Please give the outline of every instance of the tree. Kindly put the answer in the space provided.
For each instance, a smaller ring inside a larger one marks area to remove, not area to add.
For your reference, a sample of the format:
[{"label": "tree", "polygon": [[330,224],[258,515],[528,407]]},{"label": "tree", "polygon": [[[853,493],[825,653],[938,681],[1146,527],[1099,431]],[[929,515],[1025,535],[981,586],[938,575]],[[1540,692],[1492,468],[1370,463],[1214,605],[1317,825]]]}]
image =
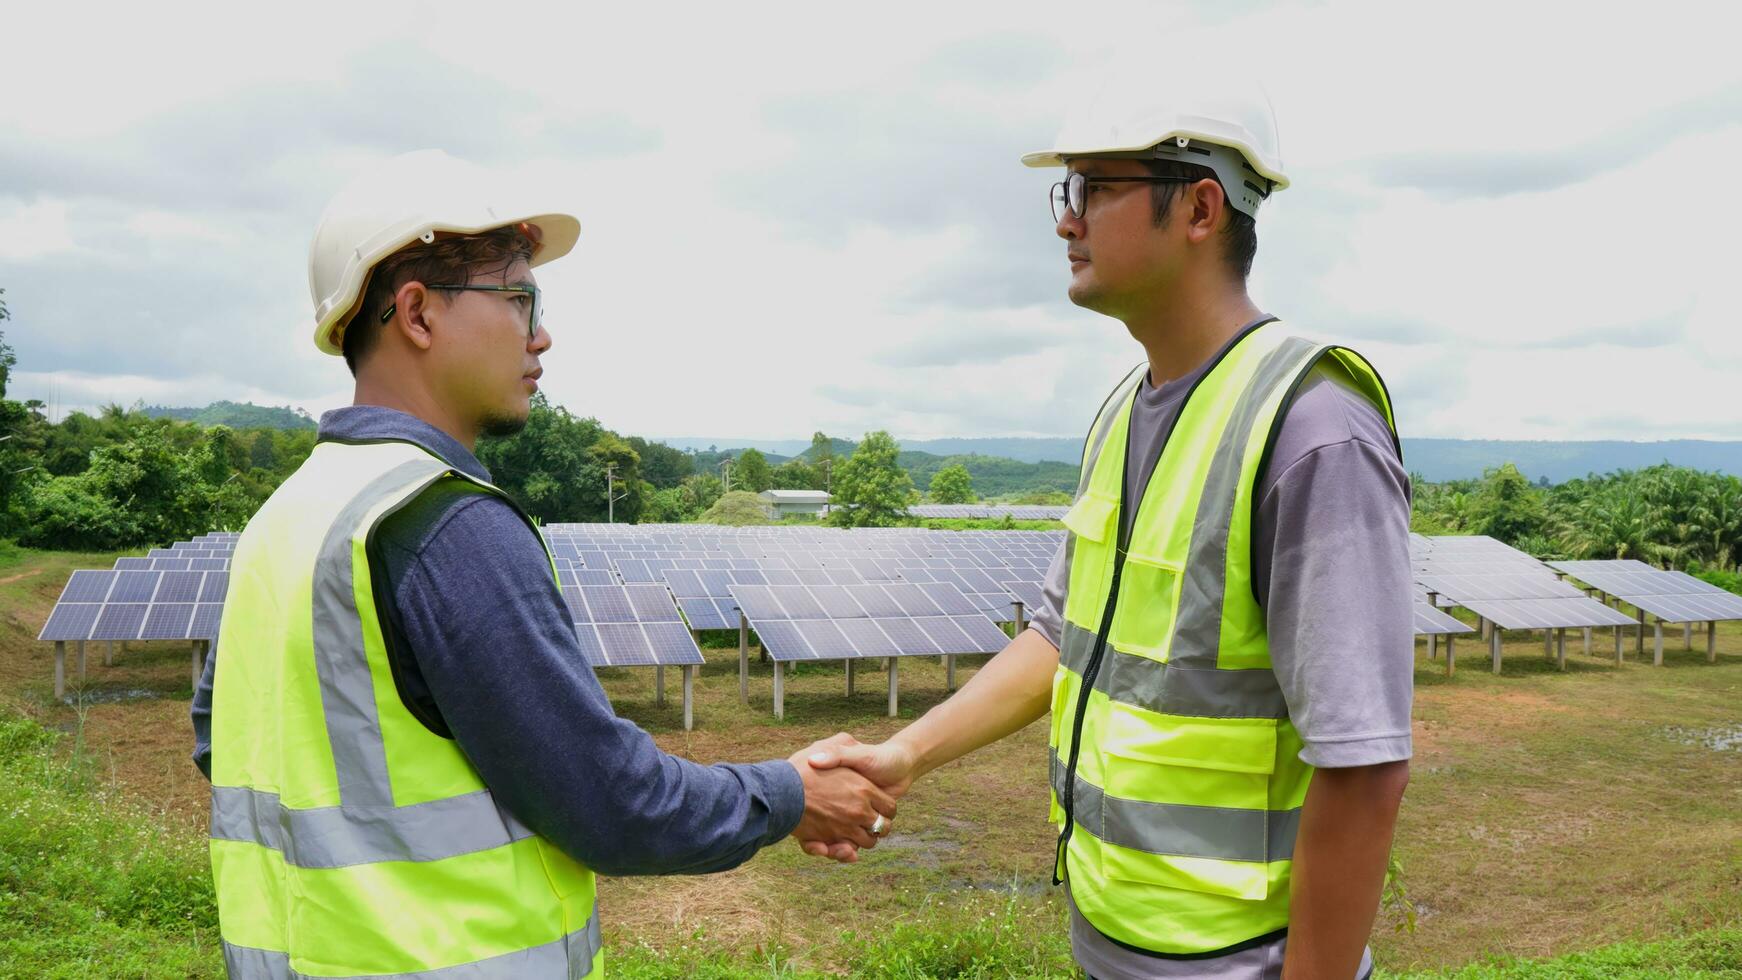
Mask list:
[{"label": "tree", "polygon": [[825,489],[823,472],[819,467],[808,464],[803,457],[795,457],[774,468],[772,472],[772,489],[800,489],[821,490]]},{"label": "tree", "polygon": [[657,488],[675,488],[694,471],[693,459],[690,454],[659,442],[650,442],[638,436],[631,436],[626,440],[639,456],[642,478]]},{"label": "tree", "polygon": [[710,473],[698,473],[684,479],[679,489],[683,496],[685,511],[694,514],[699,514],[710,508],[724,494],[724,486],[720,478]]},{"label": "tree", "polygon": [[734,488],[754,493],[770,490],[772,486],[772,474],[766,456],[759,450],[752,448],[743,451],[731,466],[732,481]]},{"label": "tree", "polygon": [[898,464],[899,446],[885,430],[867,434],[847,460],[837,466],[834,476],[834,502],[829,520],[840,527],[895,526],[904,518],[914,490],[911,478]]},{"label": "tree", "polygon": [[1511,462],[1500,467],[1485,470],[1475,506],[1478,532],[1506,542],[1514,542],[1523,537],[1542,534],[1548,525],[1544,496]]},{"label": "tree", "polygon": [[959,464],[944,467],[933,475],[929,487],[929,493],[932,501],[942,504],[954,504],[969,503],[976,499],[972,486],[972,479],[966,468]]}]

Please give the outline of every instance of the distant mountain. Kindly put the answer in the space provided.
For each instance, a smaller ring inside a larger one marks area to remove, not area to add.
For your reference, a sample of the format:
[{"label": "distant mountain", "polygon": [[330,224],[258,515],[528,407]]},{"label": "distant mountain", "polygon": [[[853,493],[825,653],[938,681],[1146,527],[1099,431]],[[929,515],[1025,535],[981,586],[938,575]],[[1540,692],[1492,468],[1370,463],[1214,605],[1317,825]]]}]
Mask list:
[{"label": "distant mountain", "polygon": [[[906,440],[897,438],[903,450],[929,453],[940,456],[969,455],[994,456],[1029,463],[1048,461],[1067,462],[1074,466],[1080,459],[1083,438],[949,438],[926,440]],[[810,440],[753,440],[705,437],[674,437],[659,440],[675,448],[706,451],[711,447],[728,454],[737,449],[752,448],[789,457],[804,453],[810,448]],[[837,456],[849,453],[858,440],[835,438],[833,442]]]},{"label": "distant mountain", "polygon": [[169,418],[192,422],[204,426],[222,425],[237,429],[314,429],[317,423],[307,412],[290,406],[270,407],[227,401],[218,401],[204,407],[181,407],[145,406],[142,410],[146,415],[156,418]]},{"label": "distant mountain", "polygon": [[1404,438],[1405,467],[1431,481],[1479,477],[1483,470],[1510,461],[1534,481],[1545,478],[1551,483],[1624,469],[1635,469],[1665,463],[1742,476],[1742,442],[1687,440],[1640,442],[1614,441],[1519,441],[1429,439]]},{"label": "distant mountain", "polygon": [[[1742,476],[1742,441],[1673,440],[1646,442],[1612,441],[1519,441],[1404,438],[1405,467],[1432,482],[1480,477],[1485,469],[1511,462],[1534,481],[1546,478],[1551,483],[1622,469],[1634,469],[1664,463]],[[928,440],[899,440],[903,452],[901,460],[922,490],[935,470],[951,462],[963,462],[975,478],[975,490],[983,495],[1026,489],[1073,488],[1074,478],[1065,476],[1080,460],[1082,440],[1074,438],[952,438]],[[676,448],[715,449],[718,456],[734,455],[746,446],[761,449],[776,463],[776,454],[791,456],[809,449],[809,440],[690,439],[663,440]],[[835,439],[837,456],[850,452],[851,443]],[[1020,470],[1008,468],[1015,463],[1032,464]],[[983,486],[983,479],[999,489]]]}]

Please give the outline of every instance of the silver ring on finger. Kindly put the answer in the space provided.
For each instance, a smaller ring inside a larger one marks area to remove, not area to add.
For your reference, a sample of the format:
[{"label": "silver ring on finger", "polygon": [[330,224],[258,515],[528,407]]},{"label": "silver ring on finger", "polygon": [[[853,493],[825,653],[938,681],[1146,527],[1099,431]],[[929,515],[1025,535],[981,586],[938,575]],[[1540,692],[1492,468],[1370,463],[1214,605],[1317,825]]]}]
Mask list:
[{"label": "silver ring on finger", "polygon": [[882,814],[878,814],[870,828],[868,828],[870,834],[877,837],[885,835],[888,831],[890,823]]}]

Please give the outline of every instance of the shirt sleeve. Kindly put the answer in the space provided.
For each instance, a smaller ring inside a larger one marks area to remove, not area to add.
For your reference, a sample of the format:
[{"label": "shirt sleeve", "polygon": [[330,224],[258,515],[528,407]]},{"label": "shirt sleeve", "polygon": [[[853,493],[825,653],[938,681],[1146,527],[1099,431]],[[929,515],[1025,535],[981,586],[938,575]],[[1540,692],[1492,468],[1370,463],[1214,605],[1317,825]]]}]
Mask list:
[{"label": "shirt sleeve", "polygon": [[705,873],[732,868],[791,832],[803,813],[803,787],[798,773],[785,761],[704,766],[665,753],[637,725],[616,716],[592,668],[585,662],[544,551],[517,514],[495,497],[474,494],[448,512],[406,567],[393,589],[400,627],[441,717],[496,798],[526,825],[593,870],[610,875]]},{"label": "shirt sleeve", "polygon": [[1412,752],[1410,714],[1413,693],[1414,641],[1408,554],[1409,484],[1380,412],[1362,396],[1336,383],[1321,381],[1304,388],[1286,416],[1264,481],[1256,516],[1254,580],[1267,617],[1271,659],[1293,721],[1305,743],[1301,760],[1318,767],[1354,767],[1408,759]]},{"label": "shirt sleeve", "polygon": [[1061,542],[1045,573],[1042,588],[1042,606],[1030,611],[1030,626],[1042,635],[1057,649],[1062,646],[1062,612],[1068,588],[1072,553],[1069,532]]}]

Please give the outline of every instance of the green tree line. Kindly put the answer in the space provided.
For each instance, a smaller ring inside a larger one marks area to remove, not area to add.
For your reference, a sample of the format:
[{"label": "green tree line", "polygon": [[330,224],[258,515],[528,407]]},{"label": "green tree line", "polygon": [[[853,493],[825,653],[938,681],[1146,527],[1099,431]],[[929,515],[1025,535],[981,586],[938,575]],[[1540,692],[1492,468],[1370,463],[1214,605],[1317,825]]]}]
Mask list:
[{"label": "green tree line", "polygon": [[1667,464],[1586,477],[1551,486],[1534,485],[1511,463],[1487,471],[1481,479],[1431,483],[1415,480],[1412,527],[1423,534],[1487,534],[1543,559],[1636,559],[1662,567],[1735,575],[1742,552],[1742,478]]}]

